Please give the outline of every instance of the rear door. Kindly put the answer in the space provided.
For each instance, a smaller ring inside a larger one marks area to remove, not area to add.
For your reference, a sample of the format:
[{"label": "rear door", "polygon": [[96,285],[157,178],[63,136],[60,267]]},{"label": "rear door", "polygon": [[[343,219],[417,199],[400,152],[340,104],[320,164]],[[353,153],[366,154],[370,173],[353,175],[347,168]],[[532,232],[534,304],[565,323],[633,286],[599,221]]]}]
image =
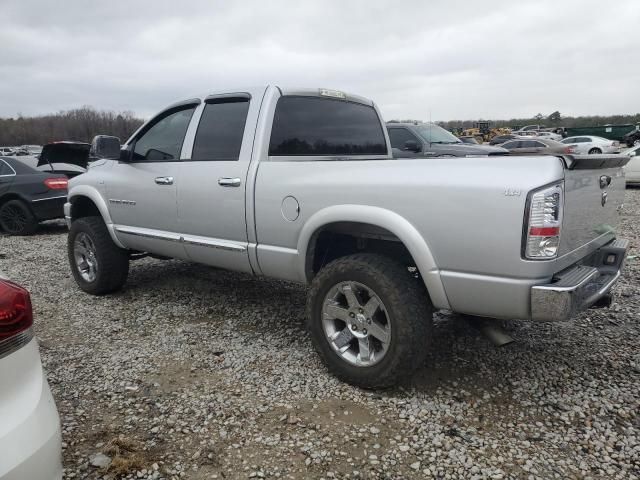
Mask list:
[{"label": "rear door", "polygon": [[128,248],[150,252],[171,257],[184,258],[186,254],[180,240],[177,217],[176,198],[176,186],[179,181],[181,151],[187,129],[197,104],[191,103],[168,109],[160,114],[145,126],[127,146],[132,153],[129,161],[114,162],[114,166],[108,172],[105,184],[108,195],[109,209],[119,238]]},{"label": "rear door", "polygon": [[249,261],[246,216],[247,176],[252,154],[254,136],[264,89],[258,89],[254,91],[234,94],[214,95],[207,98],[200,115],[191,132],[193,145],[190,156],[182,162],[180,182],[177,188],[178,216],[179,225],[188,257],[194,261],[233,270],[252,272]]}]

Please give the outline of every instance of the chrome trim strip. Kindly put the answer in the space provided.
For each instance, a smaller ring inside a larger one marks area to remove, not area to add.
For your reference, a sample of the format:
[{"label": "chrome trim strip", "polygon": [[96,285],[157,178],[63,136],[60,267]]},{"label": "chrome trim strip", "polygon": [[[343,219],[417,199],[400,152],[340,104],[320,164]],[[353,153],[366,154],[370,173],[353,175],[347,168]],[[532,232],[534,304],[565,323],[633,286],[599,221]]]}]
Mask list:
[{"label": "chrome trim strip", "polygon": [[174,233],[142,228],[122,226],[116,225],[114,229],[118,232],[142,237],[182,243],[192,245],[214,248],[228,251],[241,252],[247,251],[247,246],[238,243],[205,237],[189,235],[185,235]]},{"label": "chrome trim strip", "polygon": [[183,242],[187,244],[207,247],[230,251],[243,252],[247,250],[247,247],[245,245],[241,245],[234,242],[225,241],[204,237],[185,235],[181,237]]},{"label": "chrome trim strip", "polygon": [[115,225],[115,230],[120,233],[122,233],[148,238],[164,240],[168,241],[181,242],[183,238],[178,234],[174,233],[142,228],[135,227],[131,227]]},{"label": "chrome trim strip", "polygon": [[32,326],[26,330],[14,336],[4,340],[0,341],[0,359],[5,357],[18,350],[30,342],[34,337],[34,332]]},{"label": "chrome trim strip", "polygon": [[58,196],[45,198],[32,200],[32,202],[37,202],[51,200],[62,199],[62,198],[66,199],[67,197],[67,195],[63,195],[65,196]]}]

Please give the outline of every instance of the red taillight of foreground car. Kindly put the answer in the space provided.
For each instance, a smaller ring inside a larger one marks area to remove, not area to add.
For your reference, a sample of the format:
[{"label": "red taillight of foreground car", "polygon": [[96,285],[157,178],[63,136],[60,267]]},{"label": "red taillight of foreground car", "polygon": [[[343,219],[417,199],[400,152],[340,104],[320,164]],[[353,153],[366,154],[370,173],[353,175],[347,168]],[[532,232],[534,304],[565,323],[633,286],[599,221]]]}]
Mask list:
[{"label": "red taillight of foreground car", "polygon": [[44,183],[49,189],[54,190],[66,190],[68,187],[68,179],[64,178],[47,178],[44,182]]},{"label": "red taillight of foreground car", "polygon": [[29,293],[26,289],[12,282],[4,280],[0,280],[0,341],[10,338],[30,328],[33,323],[33,318],[31,301]]},{"label": "red taillight of foreground car", "polygon": [[575,147],[571,146],[567,146],[569,147],[565,147],[565,153],[568,154],[572,154],[576,153],[575,151]]}]

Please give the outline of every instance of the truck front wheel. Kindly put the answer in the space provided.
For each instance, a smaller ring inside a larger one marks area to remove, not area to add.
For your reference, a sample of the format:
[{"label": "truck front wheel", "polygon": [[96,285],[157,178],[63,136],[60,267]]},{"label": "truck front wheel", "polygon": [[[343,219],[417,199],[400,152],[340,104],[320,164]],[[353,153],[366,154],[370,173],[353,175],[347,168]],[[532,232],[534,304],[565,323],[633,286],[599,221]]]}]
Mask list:
[{"label": "truck front wheel", "polygon": [[69,263],[75,280],[79,287],[86,292],[95,295],[100,295],[119,290],[125,283],[128,275],[129,265],[129,255],[127,251],[118,247],[113,241],[106,226],[100,216],[89,216],[73,221],[69,232],[67,246]]},{"label": "truck front wheel", "polygon": [[307,301],[307,321],[313,343],[330,372],[346,382],[365,388],[380,388],[392,386],[412,374],[415,369],[424,363],[432,331],[432,319],[433,309],[427,293],[420,281],[410,274],[402,264],[384,256],[373,254],[356,254],[337,259],[321,270],[312,282]]}]

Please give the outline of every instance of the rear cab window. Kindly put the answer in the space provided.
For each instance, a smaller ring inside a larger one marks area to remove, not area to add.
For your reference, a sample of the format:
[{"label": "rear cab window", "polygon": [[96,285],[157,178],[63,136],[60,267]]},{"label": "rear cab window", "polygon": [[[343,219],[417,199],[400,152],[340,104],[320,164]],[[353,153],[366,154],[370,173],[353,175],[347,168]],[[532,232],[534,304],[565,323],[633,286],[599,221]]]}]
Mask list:
[{"label": "rear cab window", "polygon": [[346,100],[323,98],[311,96],[292,96],[282,96],[278,101],[275,112],[269,148],[269,156],[359,156],[388,155],[382,121],[372,106]]}]

